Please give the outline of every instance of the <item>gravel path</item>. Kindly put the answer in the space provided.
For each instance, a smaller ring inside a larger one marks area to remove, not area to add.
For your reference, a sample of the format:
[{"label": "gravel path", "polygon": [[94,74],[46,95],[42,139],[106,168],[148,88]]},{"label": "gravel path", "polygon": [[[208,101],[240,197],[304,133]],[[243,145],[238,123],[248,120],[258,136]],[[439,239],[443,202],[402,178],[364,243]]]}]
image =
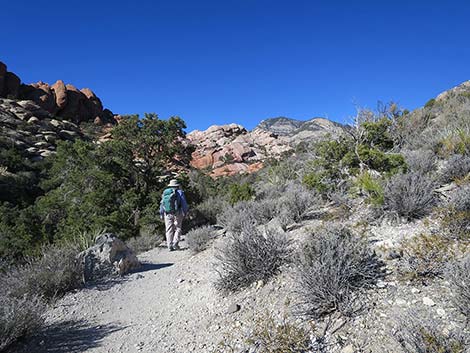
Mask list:
[{"label": "gravel path", "polygon": [[214,249],[195,255],[185,248],[183,243],[183,250],[171,252],[162,247],[154,249],[138,256],[144,265],[141,271],[127,276],[121,281],[102,286],[87,288],[68,294],[57,303],[47,315],[48,329],[22,350],[31,351],[33,345],[35,352],[163,352],[213,352],[223,337],[216,331],[221,331],[229,303],[216,293],[212,284],[214,271],[210,271]]}]

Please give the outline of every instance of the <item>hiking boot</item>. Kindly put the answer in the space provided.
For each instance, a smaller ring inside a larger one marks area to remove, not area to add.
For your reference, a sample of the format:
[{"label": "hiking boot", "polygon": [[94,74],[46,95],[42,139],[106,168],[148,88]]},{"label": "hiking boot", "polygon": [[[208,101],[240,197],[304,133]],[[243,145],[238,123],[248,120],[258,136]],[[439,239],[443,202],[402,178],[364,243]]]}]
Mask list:
[{"label": "hiking boot", "polygon": [[180,246],[178,244],[174,244],[173,246],[173,250],[181,250]]},{"label": "hiking boot", "polygon": [[172,246],[169,246],[168,250],[171,252],[175,250],[176,249]]}]

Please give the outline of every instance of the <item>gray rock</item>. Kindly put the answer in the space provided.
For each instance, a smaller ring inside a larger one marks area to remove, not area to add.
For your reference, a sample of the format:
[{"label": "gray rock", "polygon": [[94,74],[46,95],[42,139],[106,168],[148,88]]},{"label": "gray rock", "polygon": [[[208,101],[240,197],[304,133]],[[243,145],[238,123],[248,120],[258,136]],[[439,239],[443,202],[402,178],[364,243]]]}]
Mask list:
[{"label": "gray rock", "polygon": [[63,138],[68,140],[72,140],[76,139],[79,135],[76,132],[67,130],[60,130],[59,132],[59,136]]},{"label": "gray rock", "polygon": [[33,116],[34,117],[29,118],[27,122],[30,124],[36,124],[40,121],[37,117]]},{"label": "gray rock", "polygon": [[239,311],[241,308],[242,307],[238,304],[235,303],[231,304],[227,310],[228,315],[229,314],[232,314]]},{"label": "gray rock", "polygon": [[113,234],[109,233],[105,233],[97,238],[95,241],[95,245],[81,253],[78,256],[83,265],[84,271],[84,281],[87,282],[114,275],[123,275],[131,271],[140,267],[140,263],[132,250],[128,248],[124,242],[119,239]]},{"label": "gray rock", "polygon": [[423,297],[422,302],[423,300],[423,304],[427,306],[431,306],[431,307],[436,305],[434,301],[431,298],[427,297]]}]

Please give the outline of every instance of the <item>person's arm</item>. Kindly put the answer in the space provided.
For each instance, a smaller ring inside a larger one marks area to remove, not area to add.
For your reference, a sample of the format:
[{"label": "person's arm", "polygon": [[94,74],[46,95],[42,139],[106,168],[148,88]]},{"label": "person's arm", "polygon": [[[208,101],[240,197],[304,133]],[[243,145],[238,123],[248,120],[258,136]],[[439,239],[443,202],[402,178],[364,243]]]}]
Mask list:
[{"label": "person's arm", "polygon": [[163,219],[164,217],[164,213],[163,202],[160,202],[160,208],[159,212],[160,214],[160,218]]},{"label": "person's arm", "polygon": [[186,216],[189,210],[189,208],[183,191],[182,190],[178,190],[179,194],[180,194],[181,204],[181,209],[183,213],[184,216]]}]

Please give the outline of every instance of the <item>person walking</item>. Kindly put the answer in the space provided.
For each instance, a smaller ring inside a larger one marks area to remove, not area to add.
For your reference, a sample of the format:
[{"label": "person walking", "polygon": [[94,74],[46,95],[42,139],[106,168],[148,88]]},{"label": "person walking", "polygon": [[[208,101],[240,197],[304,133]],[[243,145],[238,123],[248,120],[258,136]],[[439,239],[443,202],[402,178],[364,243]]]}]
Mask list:
[{"label": "person walking", "polygon": [[169,251],[180,250],[179,243],[182,232],[182,225],[184,217],[187,215],[189,208],[183,191],[178,181],[174,179],[170,181],[168,187],[163,191],[162,198],[160,205],[160,216],[165,222],[165,232],[167,244]]}]

